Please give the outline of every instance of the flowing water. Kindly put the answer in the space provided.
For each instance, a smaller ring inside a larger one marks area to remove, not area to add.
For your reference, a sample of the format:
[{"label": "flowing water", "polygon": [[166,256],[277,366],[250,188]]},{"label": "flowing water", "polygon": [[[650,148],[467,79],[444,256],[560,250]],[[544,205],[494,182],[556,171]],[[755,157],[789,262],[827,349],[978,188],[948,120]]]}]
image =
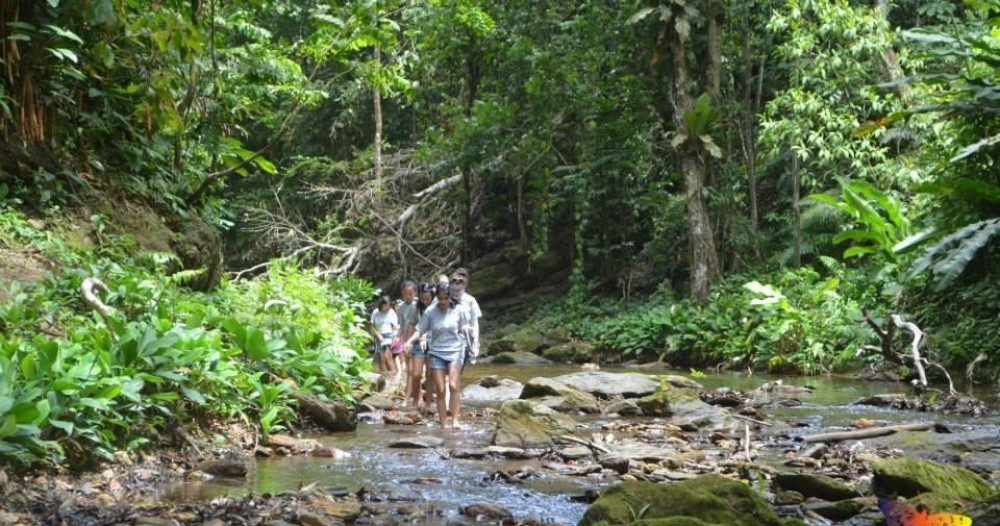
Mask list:
[{"label": "flowing water", "polygon": [[[587,505],[571,501],[570,497],[607,486],[609,479],[561,476],[541,467],[541,460],[469,460],[448,458],[447,451],[475,449],[490,445],[494,422],[466,419],[460,431],[442,431],[434,423],[406,426],[360,423],[355,432],[315,436],[322,444],[350,452],[351,458],[341,459],[310,457],[275,457],[255,460],[246,480],[230,481],[186,482],[165,487],[162,498],[170,502],[209,499],[222,495],[275,494],[312,484],[346,493],[369,492],[383,501],[386,509],[408,509],[416,524],[444,524],[459,513],[459,507],[475,502],[488,502],[508,509],[519,519],[531,518],[562,524],[577,524]],[[801,396],[802,406],[767,408],[766,416],[798,424],[781,432],[791,436],[845,429],[851,420],[866,417],[880,424],[941,421],[957,432],[935,443],[987,441],[987,450],[1000,438],[1000,428],[990,419],[926,414],[850,404],[862,396],[901,392],[901,384],[861,382],[842,378],[812,377],[786,379],[784,383],[815,388],[811,394]],[[535,376],[555,376],[579,371],[578,367],[554,365],[544,366],[488,365],[471,366],[462,377],[464,386],[480,377],[493,374],[523,382]],[[709,390],[722,386],[751,392],[772,378],[728,373],[697,378]],[[444,438],[445,445],[436,449],[393,449],[387,445],[405,437],[424,434]],[[512,472],[521,469],[532,469],[538,476],[516,485],[490,479],[498,471]],[[584,421],[586,429],[598,429],[604,418],[592,416]],[[635,372],[626,370],[602,369],[611,372]]]}]

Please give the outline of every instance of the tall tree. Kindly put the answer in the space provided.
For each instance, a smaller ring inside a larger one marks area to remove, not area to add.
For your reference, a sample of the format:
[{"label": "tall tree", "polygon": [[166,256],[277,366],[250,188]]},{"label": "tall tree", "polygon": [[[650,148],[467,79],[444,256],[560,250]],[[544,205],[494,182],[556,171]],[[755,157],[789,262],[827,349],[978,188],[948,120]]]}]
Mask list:
[{"label": "tall tree", "polygon": [[[721,65],[720,39],[718,21],[718,2],[707,0],[701,4],[709,15],[699,21],[700,12],[693,2],[686,0],[670,0],[658,6],[643,8],[629,19],[632,24],[652,15],[658,20],[660,40],[669,70],[673,128],[676,134],[673,142],[684,182],[690,250],[690,288],[692,297],[699,305],[707,302],[711,282],[719,276],[718,256],[711,222],[702,198],[707,164],[705,154],[717,155],[721,153],[709,134],[709,128],[717,116],[717,112],[711,108],[709,94],[718,93]],[[692,95],[688,45],[690,41],[692,24],[704,21],[709,41],[700,64],[702,73],[698,89],[704,94],[697,109]]]}]

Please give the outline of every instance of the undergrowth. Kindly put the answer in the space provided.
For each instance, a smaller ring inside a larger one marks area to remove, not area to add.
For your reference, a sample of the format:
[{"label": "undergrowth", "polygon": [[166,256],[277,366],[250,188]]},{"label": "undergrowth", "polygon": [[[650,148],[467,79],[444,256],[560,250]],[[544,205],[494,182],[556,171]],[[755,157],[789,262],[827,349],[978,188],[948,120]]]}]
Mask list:
[{"label": "undergrowth", "polygon": [[[167,268],[175,262],[171,254],[134,252],[128,239],[106,236],[99,246],[76,247],[49,233],[37,230],[20,212],[0,208],[0,249],[42,254],[53,269],[43,281],[31,285],[3,284],[9,300],[0,305],[0,460],[25,466],[66,462],[75,467],[85,467],[102,458],[112,458],[115,451],[142,448],[173,438],[171,430],[182,425],[219,419],[239,419],[265,435],[296,424],[292,392],[310,392],[327,399],[350,399],[355,381],[368,366],[358,353],[366,339],[360,315],[362,304],[375,293],[370,284],[354,278],[328,282],[292,266],[277,266],[264,278],[238,282],[228,281],[211,293],[195,293],[182,286],[193,272],[168,273]],[[114,309],[107,321],[84,303],[79,287],[86,277],[100,277],[110,288],[103,300]]]}]

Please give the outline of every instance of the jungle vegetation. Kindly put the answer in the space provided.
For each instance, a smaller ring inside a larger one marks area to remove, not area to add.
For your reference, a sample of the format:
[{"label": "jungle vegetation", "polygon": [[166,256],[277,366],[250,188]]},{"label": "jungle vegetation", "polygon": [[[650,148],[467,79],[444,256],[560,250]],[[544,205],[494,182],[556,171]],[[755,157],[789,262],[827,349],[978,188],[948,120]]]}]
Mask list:
[{"label": "jungle vegetation", "polygon": [[[968,380],[996,382],[1000,341],[1000,177],[999,0],[422,0],[0,0],[0,258],[35,257],[51,268],[46,278],[28,286],[5,282],[0,304],[0,458],[25,464],[69,462],[82,466],[122,449],[140,448],[178,424],[197,419],[239,418],[264,433],[296,424],[289,391],[299,388],[332,399],[349,399],[363,370],[363,311],[376,289],[464,264],[476,270],[499,257],[520,284],[564,283],[559,299],[537,309],[579,336],[628,358],[664,359],[673,364],[815,374],[856,369],[881,360],[877,330],[893,313],[921,326],[929,335],[923,352],[946,367],[975,362]],[[104,279],[115,315],[105,318],[87,307],[78,289],[87,276]]]}]

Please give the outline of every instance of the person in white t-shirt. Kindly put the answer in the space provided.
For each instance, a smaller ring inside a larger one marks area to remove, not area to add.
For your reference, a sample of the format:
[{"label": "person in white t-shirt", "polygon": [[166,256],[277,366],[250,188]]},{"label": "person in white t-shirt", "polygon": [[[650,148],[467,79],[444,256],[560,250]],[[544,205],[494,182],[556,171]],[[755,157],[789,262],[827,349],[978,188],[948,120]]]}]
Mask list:
[{"label": "person in white t-shirt", "polygon": [[373,363],[382,374],[396,374],[394,361],[389,347],[399,327],[398,319],[396,313],[392,308],[392,300],[388,295],[384,295],[379,298],[377,307],[371,314],[372,333],[374,338],[373,355]]}]

